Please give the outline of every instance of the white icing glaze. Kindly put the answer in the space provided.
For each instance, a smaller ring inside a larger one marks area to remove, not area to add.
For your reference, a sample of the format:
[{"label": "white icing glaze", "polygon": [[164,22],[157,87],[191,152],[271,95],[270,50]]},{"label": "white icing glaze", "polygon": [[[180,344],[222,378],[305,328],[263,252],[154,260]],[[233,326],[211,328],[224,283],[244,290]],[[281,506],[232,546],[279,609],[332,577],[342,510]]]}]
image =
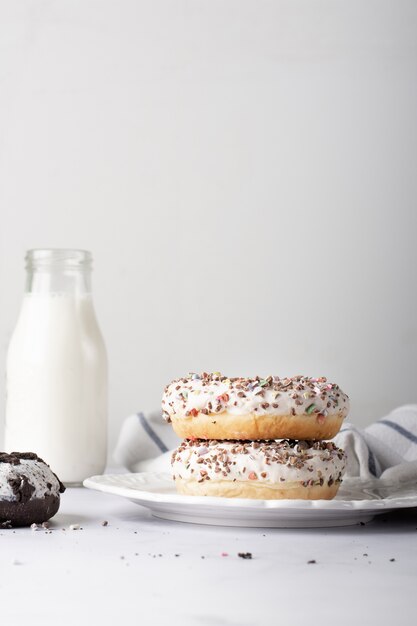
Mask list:
[{"label": "white icing glaze", "polygon": [[[35,487],[30,499],[40,498],[42,499],[47,495],[59,496],[60,490],[60,484],[56,477],[48,466],[44,463],[40,461],[21,459],[19,464],[13,464],[5,462],[0,462],[0,499],[14,501],[16,497],[7,479],[13,479],[27,476],[29,483]],[[50,488],[48,486],[49,482]]]},{"label": "white icing glaze", "polygon": [[327,484],[338,480],[345,470],[346,464],[346,456],[343,450],[339,449],[331,442],[289,442],[285,440],[261,442],[219,441],[211,440],[206,442],[185,440],[172,455],[172,467],[174,478],[193,479],[200,481],[207,480],[236,480],[240,481],[253,480],[273,484],[280,484],[283,488],[288,483],[301,483],[305,486],[312,484]]},{"label": "white icing glaze", "polygon": [[175,380],[166,387],[162,401],[162,407],[165,419],[192,418],[200,413],[221,415],[226,412],[231,415],[242,415],[254,413],[258,415],[287,415],[320,414],[324,416],[337,414],[345,418],[349,410],[349,398],[336,384],[328,383],[326,378],[311,378],[299,376],[290,378],[269,377],[265,379],[228,378],[217,373],[214,374],[190,374],[186,377]]}]

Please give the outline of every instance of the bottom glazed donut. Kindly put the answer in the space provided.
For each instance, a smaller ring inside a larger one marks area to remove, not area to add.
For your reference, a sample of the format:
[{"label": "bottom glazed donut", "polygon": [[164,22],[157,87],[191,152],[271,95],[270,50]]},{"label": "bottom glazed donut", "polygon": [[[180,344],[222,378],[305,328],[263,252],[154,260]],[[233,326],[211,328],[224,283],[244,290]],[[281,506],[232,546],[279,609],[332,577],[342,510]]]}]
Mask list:
[{"label": "bottom glazed donut", "polygon": [[262,499],[332,499],[338,491],[346,465],[346,454],[331,442],[317,442],[282,440],[245,442],[241,441],[195,440],[184,440],[172,455],[172,468],[177,491],[181,494]]}]

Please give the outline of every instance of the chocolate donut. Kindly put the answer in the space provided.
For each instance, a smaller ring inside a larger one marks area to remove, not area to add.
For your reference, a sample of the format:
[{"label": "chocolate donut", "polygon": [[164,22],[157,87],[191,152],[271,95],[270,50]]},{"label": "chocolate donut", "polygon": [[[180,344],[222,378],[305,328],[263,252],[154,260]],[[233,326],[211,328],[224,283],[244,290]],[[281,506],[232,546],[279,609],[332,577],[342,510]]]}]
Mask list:
[{"label": "chocolate donut", "polygon": [[298,376],[287,378],[272,376],[265,378],[229,378],[217,372],[209,374],[192,374],[175,380],[165,388],[162,403],[163,414],[166,420],[172,422],[173,429],[181,438],[255,440],[256,439],[278,439],[283,438],[317,440],[330,439],[336,435],[349,409],[349,398],[336,384],[328,382],[325,377],[317,378]]},{"label": "chocolate donut", "polygon": [[184,440],[172,454],[172,469],[177,491],[181,494],[211,496],[265,499],[332,499],[338,491],[346,465],[346,454],[331,442],[294,441],[290,440],[268,441],[210,441]]},{"label": "chocolate donut", "polygon": [[34,453],[28,452],[24,453],[18,452],[6,453],[0,452],[0,527],[30,526],[33,522],[38,524],[46,521],[55,515],[59,508],[60,502],[60,494],[65,491],[65,487],[47,464]]}]

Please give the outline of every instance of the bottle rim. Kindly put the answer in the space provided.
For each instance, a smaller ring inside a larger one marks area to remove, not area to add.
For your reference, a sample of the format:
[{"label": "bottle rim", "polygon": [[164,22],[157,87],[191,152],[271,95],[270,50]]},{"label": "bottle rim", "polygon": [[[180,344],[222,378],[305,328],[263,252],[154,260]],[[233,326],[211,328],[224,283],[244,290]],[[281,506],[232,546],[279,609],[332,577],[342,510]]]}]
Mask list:
[{"label": "bottle rim", "polygon": [[26,252],[25,260],[27,268],[33,268],[50,267],[53,265],[63,265],[67,267],[78,268],[82,268],[86,269],[91,268],[92,262],[92,255],[90,251],[79,249],[70,249],[48,248],[42,249],[31,249]]}]

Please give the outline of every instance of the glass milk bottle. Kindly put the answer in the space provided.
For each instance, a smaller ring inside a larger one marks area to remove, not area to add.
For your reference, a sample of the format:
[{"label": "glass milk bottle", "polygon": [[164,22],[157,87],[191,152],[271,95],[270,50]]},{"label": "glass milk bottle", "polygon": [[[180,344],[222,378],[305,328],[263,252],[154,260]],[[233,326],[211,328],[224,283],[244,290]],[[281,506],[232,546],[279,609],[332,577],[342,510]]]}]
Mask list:
[{"label": "glass milk bottle", "polygon": [[107,430],[107,360],[105,347],[94,312],[91,290],[92,256],[86,250],[30,250],[26,256],[27,282],[20,315],[9,345],[6,370],[6,429],[5,446],[7,451],[33,451],[46,461],[66,485],[80,485],[86,477],[104,472],[106,460]]}]

